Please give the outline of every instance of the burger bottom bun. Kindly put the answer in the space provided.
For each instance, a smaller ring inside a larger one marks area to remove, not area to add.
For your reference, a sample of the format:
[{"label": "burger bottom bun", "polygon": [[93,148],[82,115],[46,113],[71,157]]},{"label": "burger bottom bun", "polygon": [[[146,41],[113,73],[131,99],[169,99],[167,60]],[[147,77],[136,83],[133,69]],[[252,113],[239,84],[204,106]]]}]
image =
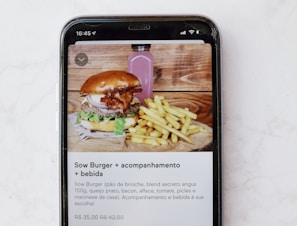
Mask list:
[{"label": "burger bottom bun", "polygon": [[[80,121],[81,125],[87,129],[97,131],[109,132],[113,132],[115,127],[115,120],[101,121],[99,123],[83,120]],[[125,129],[127,129],[135,125],[138,119],[138,116],[136,115],[134,116],[125,118]]]}]

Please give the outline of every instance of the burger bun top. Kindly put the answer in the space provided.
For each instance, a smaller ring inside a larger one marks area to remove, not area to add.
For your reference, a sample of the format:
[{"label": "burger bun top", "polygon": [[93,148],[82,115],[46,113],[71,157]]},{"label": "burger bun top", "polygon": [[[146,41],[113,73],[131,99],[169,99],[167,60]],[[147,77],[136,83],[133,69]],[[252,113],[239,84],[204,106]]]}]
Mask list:
[{"label": "burger bun top", "polygon": [[134,74],[126,72],[127,71],[114,70],[110,70],[112,71],[107,71],[103,72],[93,75],[87,79],[81,87],[80,93],[81,95],[96,94],[104,94],[108,92],[109,90],[118,89],[125,89],[131,87],[136,87],[141,85],[139,80]]}]

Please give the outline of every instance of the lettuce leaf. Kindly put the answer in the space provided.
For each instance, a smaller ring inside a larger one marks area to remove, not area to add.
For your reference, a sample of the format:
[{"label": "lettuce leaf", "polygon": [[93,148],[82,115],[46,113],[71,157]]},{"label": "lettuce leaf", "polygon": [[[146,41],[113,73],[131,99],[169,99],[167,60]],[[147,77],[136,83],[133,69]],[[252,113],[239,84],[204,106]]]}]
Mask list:
[{"label": "lettuce leaf", "polygon": [[106,116],[104,117],[95,113],[89,112],[80,111],[79,113],[78,111],[76,123],[78,124],[82,121],[80,120],[84,120],[98,123],[103,120],[109,120],[113,118],[111,117],[106,117]]},{"label": "lettuce leaf", "polygon": [[83,120],[99,123],[100,121],[105,120],[107,121],[113,119],[115,120],[115,124],[114,133],[116,135],[121,135],[124,133],[125,125],[125,119],[122,117],[104,117],[99,115],[95,113],[89,112],[80,111],[79,113],[78,111],[77,117],[76,124],[78,124]]},{"label": "lettuce leaf", "polygon": [[125,119],[121,117],[116,117],[115,119],[115,123],[114,134],[117,135],[122,135],[124,133],[125,125]]}]

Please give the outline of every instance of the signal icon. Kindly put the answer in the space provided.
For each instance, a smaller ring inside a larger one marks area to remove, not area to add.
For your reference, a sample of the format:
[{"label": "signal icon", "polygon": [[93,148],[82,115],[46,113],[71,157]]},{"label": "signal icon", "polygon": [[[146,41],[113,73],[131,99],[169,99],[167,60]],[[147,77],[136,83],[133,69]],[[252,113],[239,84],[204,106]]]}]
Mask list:
[{"label": "signal icon", "polygon": [[192,35],[195,31],[196,30],[188,30],[188,32]]}]

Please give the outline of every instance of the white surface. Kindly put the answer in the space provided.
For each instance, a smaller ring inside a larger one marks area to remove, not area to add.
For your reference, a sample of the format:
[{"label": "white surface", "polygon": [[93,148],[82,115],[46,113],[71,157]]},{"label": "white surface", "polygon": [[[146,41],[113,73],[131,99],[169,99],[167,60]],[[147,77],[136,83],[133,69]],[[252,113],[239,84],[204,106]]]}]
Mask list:
[{"label": "white surface", "polygon": [[297,0],[246,0],[242,1],[226,0],[195,0],[171,1],[149,0],[136,2],[132,0],[120,1],[115,0],[97,1],[65,1],[9,0],[0,6],[1,48],[0,79],[0,121],[1,125],[0,144],[0,171],[1,175],[0,188],[1,211],[0,216],[0,224],[5,226],[28,225],[57,226],[59,221],[58,200],[58,156],[55,112],[57,108],[55,92],[59,69],[59,38],[62,27],[70,19],[79,15],[156,14],[201,14],[212,18],[220,28],[222,40],[222,69],[224,96],[224,162],[223,207],[224,212],[223,221],[226,226],[264,226],[293,226],[297,225],[297,124],[296,120],[297,80],[297,31],[296,27],[297,15]]}]

